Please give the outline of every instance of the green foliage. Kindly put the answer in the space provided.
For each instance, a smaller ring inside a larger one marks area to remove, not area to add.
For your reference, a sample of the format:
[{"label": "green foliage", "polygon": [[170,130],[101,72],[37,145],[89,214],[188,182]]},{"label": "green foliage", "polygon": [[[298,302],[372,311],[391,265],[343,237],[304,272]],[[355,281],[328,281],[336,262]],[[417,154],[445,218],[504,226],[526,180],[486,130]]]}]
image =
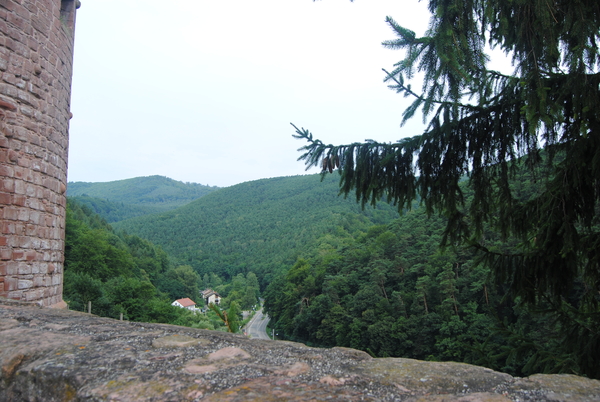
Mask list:
[{"label": "green foliage", "polygon": [[[258,303],[258,299],[260,296],[260,289],[257,276],[253,272],[249,272],[245,277],[241,273],[235,276],[230,283],[224,283],[214,288],[221,297],[220,307],[229,308],[235,303],[240,310],[253,310]],[[217,274],[211,273],[212,278],[218,278]],[[218,282],[222,281],[219,278]]]},{"label": "green foliage", "polygon": [[[578,297],[554,310],[548,303],[544,309],[532,308],[504,300],[503,291],[489,282],[490,270],[477,262],[474,253],[465,249],[440,253],[438,246],[443,234],[444,220],[438,217],[427,218],[424,209],[416,209],[385,226],[374,226],[365,233],[350,237],[336,247],[317,247],[294,264],[287,273],[279,275],[265,290],[265,309],[281,337],[317,346],[344,346],[360,349],[379,357],[396,356],[427,360],[450,360],[482,365],[520,376],[541,372],[556,372],[585,374],[597,377],[593,363],[598,357],[595,340],[600,333],[593,314],[587,315],[587,321],[574,326],[568,321],[583,319],[575,307]],[[577,344],[564,338],[565,331],[571,331],[568,335],[578,340]],[[320,241],[326,244],[331,240],[324,236]]]},{"label": "green foliage", "polygon": [[[520,323],[504,326],[510,333],[508,370],[571,370],[599,378],[600,370],[589,361],[600,358],[600,249],[600,107],[600,4],[595,0],[572,1],[542,0],[467,2],[460,0],[428,1],[432,19],[424,38],[386,18],[398,38],[383,43],[386,47],[404,51],[403,59],[385,77],[391,88],[415,101],[404,113],[404,122],[421,109],[428,126],[422,134],[393,143],[364,142],[338,146],[324,144],[307,130],[296,128],[295,137],[308,142],[301,157],[310,166],[322,165],[323,175],[339,170],[341,194],[355,192],[358,202],[375,204],[384,198],[402,210],[411,208],[415,199],[423,204],[428,215],[440,214],[446,219],[438,243],[444,246],[470,245],[503,292],[522,305],[518,313],[502,311],[501,317],[522,317],[535,310],[548,309],[555,317],[556,325],[533,315],[522,322],[534,322],[562,339],[527,334]],[[418,277],[412,290],[393,289],[405,298],[409,309],[422,308],[426,319],[442,319],[445,337],[465,329],[456,321],[465,302],[460,296],[460,263],[449,261],[450,265],[415,264],[406,275]],[[500,48],[513,62],[514,72],[507,75],[489,68],[486,46]],[[415,90],[408,82],[418,70],[425,76],[421,90]],[[452,342],[437,346],[440,356],[456,356]],[[368,330],[366,318],[358,323],[355,316],[349,332]],[[499,354],[482,356],[487,362],[497,361]],[[476,339],[478,347],[491,344],[489,340]],[[493,293],[484,287],[486,299]],[[436,351],[423,349],[421,354]]]},{"label": "green foliage", "polygon": [[75,199],[81,204],[87,205],[96,213],[102,216],[109,222],[117,222],[128,218],[171,210],[186,204],[218,189],[218,187],[207,186],[195,183],[184,183],[160,176],[149,176],[102,183],[76,182],[68,183],[68,196]]},{"label": "green foliage", "polygon": [[200,289],[199,287],[200,277],[189,265],[182,265],[184,266],[179,266],[173,269],[169,269],[161,279],[164,281],[167,280],[171,283],[174,282],[180,284],[180,289],[178,289],[178,296],[173,296],[173,293],[169,293],[173,299],[188,297],[193,300],[198,300]]},{"label": "green foliage", "polygon": [[208,304],[209,309],[215,313],[224,324],[228,332],[235,333],[239,332],[240,328],[240,321],[241,311],[239,306],[236,302],[232,302],[228,311],[223,310],[217,305],[213,303]]},{"label": "green foliage", "polygon": [[[158,213],[163,211],[161,207],[152,206],[136,205],[126,204],[122,202],[113,202],[106,199],[92,197],[85,195],[73,196],[68,197],[80,204],[88,207],[94,212],[105,219],[107,222],[112,223],[134,217],[148,215],[154,213]],[[69,183],[69,187],[73,184]]]},{"label": "green foliage", "polygon": [[[510,283],[513,296],[521,296],[525,302],[532,303],[549,294],[557,300],[569,294],[577,278],[584,280],[595,305],[600,284],[600,237],[598,215],[600,196],[600,89],[600,5],[594,0],[576,2],[530,0],[515,2],[495,0],[484,4],[452,0],[441,2],[432,0],[428,6],[433,15],[426,37],[419,38],[388,17],[388,23],[399,38],[384,43],[388,48],[404,50],[404,57],[385,78],[396,91],[415,99],[403,118],[410,118],[419,107],[429,122],[423,134],[391,144],[371,141],[340,146],[325,145],[306,130],[296,128],[296,137],[307,140],[302,157],[309,166],[322,164],[324,173],[339,167],[342,194],[355,191],[358,201],[375,203],[383,197],[397,204],[400,209],[409,208],[418,196],[430,214],[437,211],[448,217],[444,239],[444,244],[468,243],[477,248],[498,279]],[[501,48],[513,61],[515,72],[509,76],[487,68],[486,44]],[[537,175],[540,189],[531,199],[519,198],[509,182],[517,173]],[[503,240],[511,238],[521,244],[509,254],[492,252],[485,244],[484,233],[488,228],[500,233]],[[414,71],[423,71],[425,78],[419,94],[404,81],[413,78]],[[466,176],[473,195],[467,202],[460,184]]]},{"label": "green foliage", "polygon": [[[365,230],[374,223],[384,223],[398,215],[394,208],[384,204],[375,209],[362,210],[350,200],[341,199],[335,195],[336,183],[333,177],[320,186],[318,175],[266,179],[244,183],[216,191],[178,209],[160,214],[132,219],[116,223],[114,228],[144,237],[161,246],[174,258],[177,264],[192,266],[204,279],[203,275],[213,273],[229,281],[237,275],[254,271],[263,289],[275,274],[294,262],[300,252],[309,248],[314,239],[325,233],[335,234],[340,228],[350,228],[352,232]],[[204,287],[210,287],[216,289],[217,285],[204,283]]]},{"label": "green foliage", "polygon": [[[178,323],[202,326],[197,320],[190,320],[187,310],[171,306],[172,300],[184,297],[198,298],[199,275],[188,266],[171,267],[166,254],[162,249],[145,240],[133,235],[117,236],[109,225],[86,206],[69,199],[67,204],[65,267],[63,297],[72,309],[87,311],[88,303],[92,302],[92,312],[97,315],[119,318],[122,313],[124,319],[148,322]],[[166,295],[157,289],[182,290],[178,293]],[[203,326],[216,328],[212,324]]]}]

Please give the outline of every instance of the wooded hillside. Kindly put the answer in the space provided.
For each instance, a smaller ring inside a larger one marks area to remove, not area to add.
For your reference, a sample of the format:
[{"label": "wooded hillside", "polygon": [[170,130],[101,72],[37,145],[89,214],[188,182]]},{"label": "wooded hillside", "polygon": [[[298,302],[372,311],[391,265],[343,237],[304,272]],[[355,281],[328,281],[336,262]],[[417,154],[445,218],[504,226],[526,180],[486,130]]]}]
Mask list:
[{"label": "wooded hillside", "polygon": [[322,183],[319,175],[309,175],[266,179],[243,183],[216,191],[183,207],[165,213],[131,219],[116,223],[114,228],[146,238],[162,247],[180,264],[189,264],[201,275],[212,272],[228,279],[240,273],[255,272],[263,287],[270,282],[273,274],[288,269],[302,253],[310,249],[316,239],[325,234],[364,232],[374,223],[385,223],[398,216],[396,209],[388,204],[380,204],[376,209],[369,207],[364,210],[353,200],[337,196],[337,178],[329,177]]},{"label": "wooded hillside", "polygon": [[149,176],[115,181],[98,183],[82,182],[68,182],[67,195],[76,199],[80,203],[90,206],[94,212],[98,213],[109,222],[115,222],[132,217],[161,212],[177,208],[214,191],[219,188],[193,183],[185,183],[161,176]]}]

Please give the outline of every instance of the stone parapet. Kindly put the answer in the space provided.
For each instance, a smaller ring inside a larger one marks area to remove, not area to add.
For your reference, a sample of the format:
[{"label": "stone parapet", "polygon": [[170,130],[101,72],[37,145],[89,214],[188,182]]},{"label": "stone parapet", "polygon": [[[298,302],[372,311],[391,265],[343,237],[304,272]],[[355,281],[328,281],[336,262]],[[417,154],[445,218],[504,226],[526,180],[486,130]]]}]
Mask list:
[{"label": "stone parapet", "polygon": [[76,0],[0,0],[0,261],[0,297],[37,302],[45,306],[62,304],[62,283],[64,252],[68,141],[69,121],[71,117],[70,104]]},{"label": "stone parapet", "polygon": [[482,367],[452,362],[428,362],[398,358],[373,358],[361,351],[343,348],[321,349],[290,342],[253,339],[228,333],[159,324],[125,322],[72,311],[43,308],[25,303],[0,299],[0,401],[217,401],[382,401],[463,402],[486,401],[562,401],[577,402],[600,401],[600,381],[569,375],[536,375],[526,378],[518,378]]}]

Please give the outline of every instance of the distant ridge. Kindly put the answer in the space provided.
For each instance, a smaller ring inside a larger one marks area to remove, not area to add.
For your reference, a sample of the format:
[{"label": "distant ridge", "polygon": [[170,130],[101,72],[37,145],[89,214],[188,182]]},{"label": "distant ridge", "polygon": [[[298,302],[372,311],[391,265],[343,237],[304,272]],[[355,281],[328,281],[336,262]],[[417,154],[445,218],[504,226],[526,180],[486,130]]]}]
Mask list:
[{"label": "distant ridge", "polygon": [[120,220],[143,215],[162,212],[177,208],[219,189],[218,187],[178,181],[162,176],[155,175],[108,182],[68,182],[67,195],[88,206],[110,222],[116,222]]}]

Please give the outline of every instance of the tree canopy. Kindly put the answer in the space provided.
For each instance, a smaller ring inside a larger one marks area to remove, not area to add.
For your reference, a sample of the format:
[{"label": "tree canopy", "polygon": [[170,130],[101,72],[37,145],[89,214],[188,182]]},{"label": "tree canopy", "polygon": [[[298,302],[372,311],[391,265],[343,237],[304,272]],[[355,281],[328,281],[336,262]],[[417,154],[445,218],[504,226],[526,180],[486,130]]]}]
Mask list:
[{"label": "tree canopy", "polygon": [[[390,88],[415,100],[403,113],[403,123],[421,110],[427,125],[423,133],[390,144],[370,140],[346,145],[326,145],[306,129],[296,127],[295,137],[306,140],[301,158],[309,166],[322,166],[323,174],[339,170],[341,193],[355,192],[358,202],[374,204],[385,197],[402,209],[410,208],[415,199],[421,200],[429,214],[439,213],[448,218],[441,245],[469,244],[479,250],[482,259],[501,282],[508,283],[512,295],[533,304],[544,299],[558,305],[568,299],[575,289],[583,295],[577,305],[581,312],[596,313],[600,283],[600,236],[598,216],[600,188],[600,3],[596,0],[486,0],[429,0],[432,17],[427,33],[422,38],[387,16],[387,22],[397,37],[382,44],[388,48],[403,51],[403,58],[384,77]],[[514,71],[508,75],[491,68],[489,48],[499,48],[512,60]],[[490,248],[486,243],[486,232],[494,229],[504,240],[518,242],[518,248],[510,252]],[[524,198],[512,181],[516,174],[528,174],[535,186],[535,193]],[[461,182],[466,180],[474,196],[465,198]],[[410,85],[421,72],[424,79],[420,90]]]}]

